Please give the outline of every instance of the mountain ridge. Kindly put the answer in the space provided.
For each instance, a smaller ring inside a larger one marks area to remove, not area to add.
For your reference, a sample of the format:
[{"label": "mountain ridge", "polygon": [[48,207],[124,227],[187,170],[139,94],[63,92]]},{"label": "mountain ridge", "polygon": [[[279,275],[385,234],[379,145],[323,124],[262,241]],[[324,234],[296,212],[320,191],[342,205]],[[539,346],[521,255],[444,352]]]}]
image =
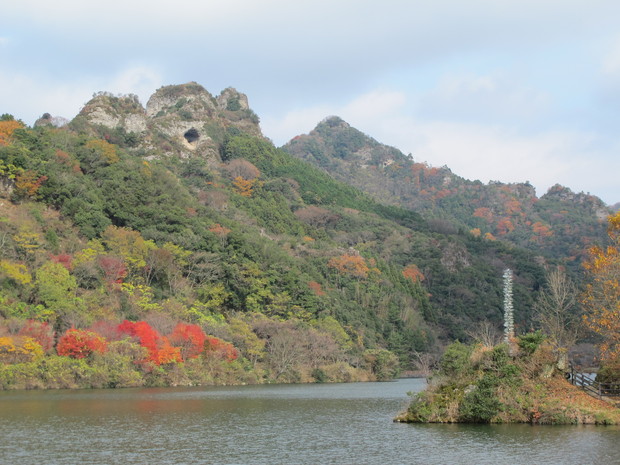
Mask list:
[{"label": "mountain ridge", "polygon": [[569,188],[555,184],[540,199],[531,184],[470,181],[454,174],[448,167],[437,168],[415,161],[412,156],[403,154],[400,150],[380,143],[371,137],[352,127],[339,117],[332,116],[321,121],[310,133],[295,137],[281,148],[299,158],[314,164],[338,179],[363,190],[378,200],[419,212],[429,220],[453,222],[457,226],[467,228],[471,233],[491,240],[500,239],[546,254],[560,256],[578,263],[581,251],[588,243],[603,241],[605,237],[604,220],[613,211],[598,198],[588,194],[572,192]]}]

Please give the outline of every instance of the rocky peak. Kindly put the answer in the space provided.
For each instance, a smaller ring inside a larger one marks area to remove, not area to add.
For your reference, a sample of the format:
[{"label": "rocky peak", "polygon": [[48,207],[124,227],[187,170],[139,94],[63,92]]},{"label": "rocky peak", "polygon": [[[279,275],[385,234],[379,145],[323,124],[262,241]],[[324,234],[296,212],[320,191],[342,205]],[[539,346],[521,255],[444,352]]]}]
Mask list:
[{"label": "rocky peak", "polygon": [[605,205],[602,200],[595,196],[581,192],[577,193],[574,192],[569,188],[555,183],[542,198],[543,199],[554,200],[562,202],[575,204],[592,210],[598,219],[605,219],[611,212],[610,208]]},{"label": "rocky peak", "polygon": [[126,134],[133,133],[138,136],[138,143],[133,147],[144,152],[164,152],[171,155],[187,156],[197,154],[206,157],[218,157],[219,149],[228,128],[233,127],[250,134],[262,137],[258,118],[250,108],[247,97],[233,88],[227,88],[216,98],[202,86],[194,82],[184,84],[165,86],[159,89],[149,98],[145,109],[140,103],[136,95],[117,96],[104,92],[95,94],[92,100],[87,103],[78,116],[88,124],[95,127],[102,127],[120,131]]},{"label": "rocky peak", "polygon": [[128,132],[140,133],[146,130],[146,117],[145,110],[137,96],[132,94],[126,95],[115,95],[108,92],[97,92],[93,97],[82,109],[79,116],[83,116],[91,125],[98,125],[110,128],[122,127]]},{"label": "rocky peak", "polygon": [[236,111],[243,110],[249,110],[249,105],[247,96],[245,94],[238,92],[235,88],[229,87],[222,91],[220,95],[216,99],[217,103],[220,110]]},{"label": "rocky peak", "polygon": [[149,98],[146,108],[146,112],[149,117],[154,118],[176,113],[184,119],[192,119],[208,117],[212,117],[217,108],[215,99],[205,88],[195,82],[191,82],[186,84],[166,86],[160,88]]}]

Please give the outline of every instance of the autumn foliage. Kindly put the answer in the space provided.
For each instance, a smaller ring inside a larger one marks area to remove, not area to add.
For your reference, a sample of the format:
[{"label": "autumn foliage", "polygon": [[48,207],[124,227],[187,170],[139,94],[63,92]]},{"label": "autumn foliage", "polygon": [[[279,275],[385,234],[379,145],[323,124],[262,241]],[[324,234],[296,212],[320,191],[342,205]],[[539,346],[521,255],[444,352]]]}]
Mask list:
[{"label": "autumn foliage", "polygon": [[337,270],[342,274],[349,275],[358,278],[367,278],[371,270],[363,256],[352,254],[344,254],[330,259],[328,263],[329,267]]},{"label": "autumn foliage", "polygon": [[54,331],[52,327],[49,323],[32,320],[28,320],[18,333],[17,335],[31,338],[39,344],[44,352],[48,352],[52,350],[54,343]]},{"label": "autumn foliage", "polygon": [[200,327],[198,325],[179,322],[175,327],[173,331],[169,336],[169,340],[172,345],[180,349],[182,358],[185,360],[198,357],[204,350],[207,337]]},{"label": "autumn foliage", "polygon": [[590,280],[582,297],[582,303],[586,312],[584,316],[584,322],[592,330],[603,337],[603,342],[600,346],[603,358],[610,360],[620,356],[620,212],[608,218],[608,233],[611,244],[605,248],[597,246],[590,248],[588,260],[584,264]]},{"label": "autumn foliage", "polygon": [[418,268],[415,264],[411,264],[404,268],[402,272],[403,277],[410,280],[415,283],[416,282],[422,282],[425,278],[422,272]]},{"label": "autumn foliage", "polygon": [[28,362],[43,355],[43,351],[40,345],[32,338],[24,336],[7,336],[5,337],[0,337],[0,362],[5,363],[17,363]]},{"label": "autumn foliage", "polygon": [[0,121],[0,146],[8,145],[10,143],[12,134],[15,130],[23,127],[23,124],[18,121],[12,120],[7,120],[5,121]]},{"label": "autumn foliage", "polygon": [[70,329],[61,337],[57,345],[57,351],[58,355],[79,359],[85,358],[96,352],[103,353],[107,350],[107,343],[104,338],[93,332],[85,330],[74,329]]},{"label": "autumn foliage", "polygon": [[234,346],[230,343],[216,337],[208,336],[205,341],[205,350],[206,354],[214,356],[217,358],[231,362],[238,358],[238,352]]}]

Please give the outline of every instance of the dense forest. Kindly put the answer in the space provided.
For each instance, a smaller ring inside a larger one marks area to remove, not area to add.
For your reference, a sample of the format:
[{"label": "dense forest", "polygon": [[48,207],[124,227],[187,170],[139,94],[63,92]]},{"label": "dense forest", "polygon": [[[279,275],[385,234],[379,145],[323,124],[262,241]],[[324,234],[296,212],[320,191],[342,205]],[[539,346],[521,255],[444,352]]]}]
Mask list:
[{"label": "dense forest", "polygon": [[276,147],[260,133],[257,115],[249,108],[246,96],[228,88],[216,98],[196,83],[160,88],[143,108],[136,97],[98,93],[69,124],[46,114],[30,128],[11,115],[3,115],[0,122],[0,385],[4,388],[95,387],[389,379],[403,369],[413,369],[421,354],[434,354],[450,340],[467,340],[481,321],[499,328],[502,320],[502,271],[507,268],[514,270],[515,321],[520,332],[533,328],[533,301],[545,278],[545,266],[563,258],[546,250],[522,248],[517,241],[492,240],[466,226],[465,221],[428,216],[426,210],[385,203]]}]

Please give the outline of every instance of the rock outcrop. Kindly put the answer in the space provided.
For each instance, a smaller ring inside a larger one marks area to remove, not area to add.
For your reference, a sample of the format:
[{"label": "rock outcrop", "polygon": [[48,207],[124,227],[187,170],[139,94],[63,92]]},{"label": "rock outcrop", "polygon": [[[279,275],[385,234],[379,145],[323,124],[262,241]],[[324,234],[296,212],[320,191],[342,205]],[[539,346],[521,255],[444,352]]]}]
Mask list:
[{"label": "rock outcrop", "polygon": [[182,85],[165,86],[157,90],[149,99],[145,109],[135,95],[115,95],[105,92],[98,93],[86,104],[74,121],[78,124],[87,124],[97,134],[118,143],[118,138],[123,139],[130,150],[143,152],[146,158],[153,158],[158,156],[175,155],[183,157],[199,156],[215,160],[219,159],[219,147],[230,129],[235,128],[239,131],[262,137],[258,118],[249,106],[247,96],[232,88],[224,89],[219,96],[215,97],[199,84],[192,82]]}]

